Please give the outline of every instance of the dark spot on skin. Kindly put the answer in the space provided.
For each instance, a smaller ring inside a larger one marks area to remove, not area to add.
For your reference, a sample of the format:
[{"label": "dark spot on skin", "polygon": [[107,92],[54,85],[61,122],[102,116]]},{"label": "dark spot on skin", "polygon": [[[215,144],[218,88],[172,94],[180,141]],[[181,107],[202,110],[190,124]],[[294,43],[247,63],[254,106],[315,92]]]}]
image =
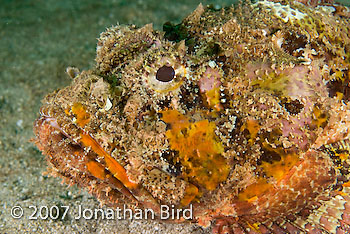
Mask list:
[{"label": "dark spot on skin", "polygon": [[342,149],[340,148],[340,144],[336,143],[330,145],[333,147],[326,148],[325,146],[320,147],[319,150],[327,153],[332,160],[336,168],[338,168],[339,172],[340,172],[340,176],[337,177],[337,181],[336,184],[334,184],[332,189],[335,190],[341,191],[343,188],[343,184],[349,181],[349,175],[350,171],[349,168],[349,164],[346,162],[341,160],[339,156],[340,154],[344,154],[348,155],[349,153],[349,149]]},{"label": "dark spot on skin", "polygon": [[323,119],[324,118],[326,118],[326,114],[324,113],[322,113],[319,117]]},{"label": "dark spot on skin", "polygon": [[214,42],[210,42],[206,43],[202,43],[200,46],[202,48],[197,51],[200,51],[200,55],[204,55],[213,56],[217,57],[221,51],[222,50],[219,44],[218,44]]},{"label": "dark spot on skin", "polygon": [[193,64],[189,67],[193,70],[200,68],[200,65],[198,64]]},{"label": "dark spot on skin", "polygon": [[299,100],[290,100],[287,98],[285,98],[281,100],[280,104],[292,115],[294,115],[299,114],[302,109],[303,109],[304,105],[299,102]]},{"label": "dark spot on skin", "polygon": [[[335,165],[340,169],[345,170],[342,174],[344,175],[348,174],[350,170],[349,166],[346,162],[342,162],[342,161],[339,156],[339,154],[350,154],[350,151],[347,149],[341,149],[337,143],[335,143],[330,145],[333,147],[329,147],[333,149],[332,150],[323,146],[322,146],[318,149],[320,150],[327,153],[332,160]],[[345,171],[348,171],[346,174]]]},{"label": "dark spot on skin", "polygon": [[218,56],[216,59],[216,62],[221,63],[225,63],[227,59],[228,58],[224,55],[220,55],[222,56]]},{"label": "dark spot on skin", "polygon": [[165,82],[170,82],[175,76],[175,72],[173,68],[169,66],[164,66],[160,68],[159,68],[156,74],[156,78],[158,81]]},{"label": "dark spot on skin", "polygon": [[148,116],[150,118],[154,118],[155,116],[156,111],[155,113],[155,111],[149,103],[148,105],[146,105],[141,108],[139,113],[137,117],[136,118],[137,120],[142,121],[143,121],[145,116]]},{"label": "dark spot on skin", "polygon": [[[270,143],[275,145],[277,147],[282,147],[280,140],[281,135],[282,137],[282,133],[281,129],[277,128],[275,128],[271,130],[273,131],[263,131],[260,135],[260,143],[262,144],[266,141]],[[265,148],[264,147],[263,144],[261,147]]]},{"label": "dark spot on skin", "polygon": [[275,34],[276,33],[282,29],[278,28],[271,28],[270,31],[269,36],[271,36]]},{"label": "dark spot on skin", "polygon": [[329,91],[329,97],[333,97],[337,96],[337,93],[342,93],[343,95],[342,99],[346,101],[349,101],[350,99],[350,82],[349,78],[346,78],[344,81],[336,79],[337,80],[332,80],[327,83],[328,93]]},{"label": "dark spot on skin", "polygon": [[345,176],[349,174],[350,173],[349,168],[343,168],[343,167],[339,169],[340,173]]},{"label": "dark spot on skin", "polygon": [[68,137],[62,133],[60,131],[59,136],[64,140],[68,138]]},{"label": "dark spot on skin", "polygon": [[276,152],[265,149],[263,149],[263,153],[262,153],[261,157],[258,162],[258,165],[261,165],[262,161],[270,163],[272,163],[276,161],[280,161],[281,160],[281,156]]},{"label": "dark spot on skin", "polygon": [[207,55],[211,56],[216,55],[218,55],[221,49],[219,45],[220,44],[214,43],[209,43],[207,46],[206,51],[205,51]]},{"label": "dark spot on skin", "polygon": [[233,130],[229,132],[229,143],[231,144],[235,144],[242,145],[244,140],[245,139],[246,139],[242,131],[241,132],[241,128],[243,124],[242,118],[238,116],[236,116],[234,126],[235,126]]},{"label": "dark spot on skin", "polygon": [[182,86],[180,90],[181,90],[181,92],[180,103],[186,107],[186,109],[191,110],[195,109],[195,107],[200,108],[204,107],[202,99],[199,94],[198,92],[199,88],[198,85],[189,84],[188,87]]},{"label": "dark spot on skin", "polygon": [[231,103],[230,105],[231,99],[231,98],[229,94],[227,89],[224,89],[224,91],[222,91],[220,95],[221,95],[220,98],[220,102],[223,108],[223,109],[227,110],[225,109],[230,109],[231,107]]},{"label": "dark spot on skin", "polygon": [[297,33],[293,32],[289,32],[286,36],[285,34],[284,42],[282,45],[282,47],[285,51],[294,56],[295,51],[300,48],[305,48],[305,46],[307,43],[307,37],[304,35],[298,35]]},{"label": "dark spot on skin", "polygon": [[293,222],[297,219],[296,215],[292,214],[288,214],[286,217],[286,218],[288,221]]},{"label": "dark spot on skin", "polygon": [[169,150],[161,153],[161,157],[169,164],[169,167],[166,169],[168,173],[169,173],[172,175],[177,176],[181,175],[181,167],[182,167],[180,162],[176,162],[176,160],[178,157],[178,152],[173,150]]},{"label": "dark spot on skin", "polygon": [[338,91],[339,92],[341,93],[344,90],[343,85],[341,80],[333,80],[329,82],[328,82],[327,86],[329,93],[329,97],[335,97]]},{"label": "dark spot on skin", "polygon": [[195,38],[190,38],[185,41],[185,45],[186,45],[188,49],[187,48],[188,53],[192,53],[195,52],[196,40]]},{"label": "dark spot on skin", "polygon": [[160,108],[161,109],[169,108],[170,104],[171,104],[171,100],[170,99],[167,99],[163,100],[159,100],[157,104]]}]

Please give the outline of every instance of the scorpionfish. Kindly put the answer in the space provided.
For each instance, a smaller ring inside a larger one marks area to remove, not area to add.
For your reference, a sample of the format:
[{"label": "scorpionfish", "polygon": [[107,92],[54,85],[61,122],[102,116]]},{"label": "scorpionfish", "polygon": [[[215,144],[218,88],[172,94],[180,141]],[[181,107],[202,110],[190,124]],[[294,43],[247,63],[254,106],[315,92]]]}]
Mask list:
[{"label": "scorpionfish", "polygon": [[154,30],[151,23],[142,27],[117,25],[106,29],[98,38],[95,67],[81,72],[75,68],[68,68],[67,72],[72,78],[71,84],[48,95],[43,101],[39,117],[34,124],[35,142],[48,161],[50,174],[86,189],[105,205],[112,207],[149,208],[159,215],[161,205],[193,209],[193,218],[189,221],[204,227],[210,227],[214,233],[350,233],[350,227],[350,82],[350,8],[327,1],[260,0],[242,2],[234,6],[221,8],[200,5],[179,24],[165,23],[162,31]]}]

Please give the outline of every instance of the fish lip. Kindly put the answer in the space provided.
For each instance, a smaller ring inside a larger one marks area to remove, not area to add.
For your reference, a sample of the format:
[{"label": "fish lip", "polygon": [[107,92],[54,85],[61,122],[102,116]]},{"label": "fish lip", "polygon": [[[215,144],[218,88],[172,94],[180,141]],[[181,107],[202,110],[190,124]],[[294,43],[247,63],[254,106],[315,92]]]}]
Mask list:
[{"label": "fish lip", "polygon": [[[44,142],[40,142],[40,133],[43,128],[47,127],[51,128],[47,134],[51,135],[56,129],[63,137],[67,137],[72,145],[76,145],[83,150],[91,146],[85,146],[83,142],[78,141],[74,140],[72,136],[67,133],[57,122],[57,118],[52,116],[46,111],[40,109],[40,116],[35,122],[34,129],[35,127],[35,134],[37,137],[39,144],[44,144]],[[135,202],[140,202],[143,206],[149,204],[151,208],[159,213],[161,211],[157,211],[159,204],[154,202],[155,201],[149,203],[142,200],[148,191],[143,189],[138,186],[138,184],[136,188],[131,188],[127,187],[124,183],[115,177],[111,177],[121,183],[122,188],[118,188],[114,186],[113,182],[109,181],[112,179],[106,179],[105,182],[109,184],[110,187],[117,190]],[[90,134],[81,129],[82,132],[94,140]],[[98,158],[93,159],[98,163],[101,163]],[[92,150],[93,153],[99,154]],[[101,164],[105,167],[107,165]]]},{"label": "fish lip", "polygon": [[[36,126],[45,124],[46,123],[48,124],[55,129],[61,133],[66,137],[73,141],[74,143],[79,145],[82,146],[79,142],[77,142],[62,128],[61,127],[58,123],[56,118],[41,112],[40,110],[40,115],[41,115],[37,121],[36,122]],[[39,120],[41,123],[38,124]]]}]

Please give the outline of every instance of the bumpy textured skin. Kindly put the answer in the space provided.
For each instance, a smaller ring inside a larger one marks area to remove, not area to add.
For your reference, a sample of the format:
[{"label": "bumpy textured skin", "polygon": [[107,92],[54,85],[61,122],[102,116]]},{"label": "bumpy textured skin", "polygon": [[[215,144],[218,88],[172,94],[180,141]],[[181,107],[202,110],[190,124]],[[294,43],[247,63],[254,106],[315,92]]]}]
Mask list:
[{"label": "bumpy textured skin", "polygon": [[[41,114],[34,126],[37,147],[47,156],[50,174],[64,178],[67,183],[76,184],[87,189],[103,203],[115,207],[126,204],[130,207],[151,208],[158,212],[160,203],[183,208],[193,204],[194,222],[206,227],[212,224],[214,232],[253,233],[348,233],[350,229],[349,181],[350,93],[350,21],[346,12],[348,8],[325,1],[275,1],[264,1],[246,3],[217,10],[200,6],[179,25],[170,25],[166,33],[155,31],[150,24],[140,28],[133,26],[117,26],[109,28],[101,34],[97,45],[96,68],[79,73],[75,70],[68,71],[74,78],[71,85],[48,95],[44,100]],[[176,76],[169,82],[157,81],[156,71],[163,66],[173,67]]]}]

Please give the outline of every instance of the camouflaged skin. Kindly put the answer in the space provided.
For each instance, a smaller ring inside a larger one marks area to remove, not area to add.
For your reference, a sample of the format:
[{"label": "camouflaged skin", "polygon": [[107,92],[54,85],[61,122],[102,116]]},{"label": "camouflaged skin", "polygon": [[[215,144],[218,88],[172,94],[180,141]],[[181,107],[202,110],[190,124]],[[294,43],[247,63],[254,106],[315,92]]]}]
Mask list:
[{"label": "camouflaged skin", "polygon": [[349,231],[349,142],[350,110],[349,106],[350,50],[348,8],[330,2],[286,1],[245,2],[233,7],[218,9],[200,6],[178,25],[164,24],[164,32],[154,31],[151,24],[140,28],[133,26],[113,26],[101,34],[97,46],[96,67],[82,73],[72,67],[67,70],[73,79],[71,85],[51,93],[44,99],[41,114],[34,126],[37,147],[47,156],[50,174],[62,177],[68,184],[77,184],[92,193],[104,204],[114,207],[121,206],[151,208],[159,215],[159,205],[166,204],[181,208],[193,206],[194,222],[206,227],[214,223],[213,232],[254,233],[345,233]]}]

